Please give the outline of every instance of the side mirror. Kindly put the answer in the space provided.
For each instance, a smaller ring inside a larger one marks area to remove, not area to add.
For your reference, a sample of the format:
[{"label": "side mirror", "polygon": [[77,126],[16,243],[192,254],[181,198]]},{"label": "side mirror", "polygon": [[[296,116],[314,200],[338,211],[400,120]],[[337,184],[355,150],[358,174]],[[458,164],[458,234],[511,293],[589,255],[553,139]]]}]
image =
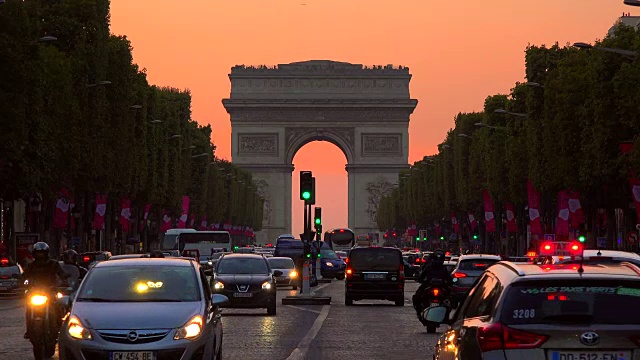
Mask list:
[{"label": "side mirror", "polygon": [[63,306],[63,307],[67,308],[70,306],[71,302],[71,300],[69,296],[66,295],[61,297],[56,300],[56,303]]},{"label": "side mirror", "polygon": [[424,310],[423,315],[423,319],[429,322],[441,324],[446,322],[447,307],[441,306],[431,307]]},{"label": "side mirror", "polygon": [[221,306],[226,304],[230,301],[229,300],[226,296],[219,294],[213,294],[212,297],[212,305],[215,306]]},{"label": "side mirror", "polygon": [[283,272],[279,270],[275,270],[274,272],[273,270],[273,275],[277,277],[282,276],[283,274]]}]

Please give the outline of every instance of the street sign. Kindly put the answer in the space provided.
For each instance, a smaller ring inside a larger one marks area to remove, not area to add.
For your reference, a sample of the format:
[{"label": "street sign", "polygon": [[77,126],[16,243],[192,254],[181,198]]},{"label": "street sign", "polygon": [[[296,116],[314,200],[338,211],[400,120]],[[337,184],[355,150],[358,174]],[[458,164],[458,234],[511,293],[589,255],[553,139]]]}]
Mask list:
[{"label": "street sign", "polygon": [[40,236],[39,234],[31,233],[15,233],[15,238],[17,246],[24,246],[26,247],[40,241]]},{"label": "street sign", "polygon": [[544,234],[544,240],[553,241],[555,240],[555,234]]},{"label": "street sign", "polygon": [[607,244],[608,242],[606,237],[598,237],[597,240],[597,247],[603,249],[607,247]]},{"label": "street sign", "polygon": [[75,247],[79,247],[81,242],[81,238],[79,237],[72,237],[71,242],[71,246]]},{"label": "street sign", "polygon": [[629,232],[626,237],[627,241],[630,243],[637,243],[639,238],[639,236],[637,232]]}]

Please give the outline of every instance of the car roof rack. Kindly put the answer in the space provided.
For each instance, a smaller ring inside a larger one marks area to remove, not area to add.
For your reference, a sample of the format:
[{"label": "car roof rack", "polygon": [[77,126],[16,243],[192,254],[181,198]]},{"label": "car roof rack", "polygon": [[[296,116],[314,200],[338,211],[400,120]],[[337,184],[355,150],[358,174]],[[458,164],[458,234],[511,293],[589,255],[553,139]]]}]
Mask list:
[{"label": "car roof rack", "polygon": [[500,261],[499,264],[501,264],[509,269],[515,273],[519,276],[524,276],[526,275],[524,271],[516,264],[508,261]]}]

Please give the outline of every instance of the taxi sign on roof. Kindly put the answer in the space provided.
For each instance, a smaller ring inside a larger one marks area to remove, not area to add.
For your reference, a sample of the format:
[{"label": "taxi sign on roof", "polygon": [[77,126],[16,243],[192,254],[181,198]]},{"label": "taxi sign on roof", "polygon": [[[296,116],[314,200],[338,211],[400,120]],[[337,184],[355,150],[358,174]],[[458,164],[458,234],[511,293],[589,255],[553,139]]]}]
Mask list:
[{"label": "taxi sign on roof", "polygon": [[574,242],[563,242],[547,241],[540,246],[540,250],[539,254],[542,256],[576,256],[581,254],[583,249],[582,244],[576,241]]}]

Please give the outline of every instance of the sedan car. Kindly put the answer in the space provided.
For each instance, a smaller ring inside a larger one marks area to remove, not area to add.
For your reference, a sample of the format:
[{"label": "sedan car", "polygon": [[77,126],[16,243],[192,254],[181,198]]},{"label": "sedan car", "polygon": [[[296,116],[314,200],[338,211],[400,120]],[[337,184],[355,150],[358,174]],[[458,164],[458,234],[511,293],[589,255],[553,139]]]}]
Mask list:
[{"label": "sedan car", "polygon": [[20,281],[19,281],[23,273],[22,267],[18,264],[11,261],[7,258],[2,258],[0,261],[0,295],[15,295],[21,293]]},{"label": "sedan car", "polygon": [[295,269],[295,265],[292,259],[287,257],[269,257],[267,260],[272,270],[276,270],[281,271],[283,275],[276,277],[276,284],[279,286],[292,286],[293,291],[297,289],[299,285],[301,277],[300,277]]},{"label": "sedan car", "polygon": [[453,277],[452,300],[455,307],[463,300],[466,294],[473,286],[481,274],[490,266],[502,260],[501,257],[496,255],[476,254],[472,255],[465,255],[461,256],[456,267],[453,271],[452,275]]},{"label": "sedan car", "polygon": [[[150,360],[173,359],[220,359],[222,350],[222,328],[220,307],[229,300],[220,294],[212,295],[205,276],[195,261],[187,259],[171,258],[138,258],[99,262],[91,269],[80,286],[68,316],[66,316],[59,335],[59,349],[60,359],[75,360],[90,360],[141,359]],[[63,298],[67,303],[69,298]]]},{"label": "sedan car", "polygon": [[218,294],[226,295],[230,300],[227,307],[238,308],[266,308],[269,315],[276,315],[276,278],[284,274],[280,271],[271,269],[265,256],[254,254],[230,254],[224,255],[219,259],[212,278],[213,287],[213,291]]}]

